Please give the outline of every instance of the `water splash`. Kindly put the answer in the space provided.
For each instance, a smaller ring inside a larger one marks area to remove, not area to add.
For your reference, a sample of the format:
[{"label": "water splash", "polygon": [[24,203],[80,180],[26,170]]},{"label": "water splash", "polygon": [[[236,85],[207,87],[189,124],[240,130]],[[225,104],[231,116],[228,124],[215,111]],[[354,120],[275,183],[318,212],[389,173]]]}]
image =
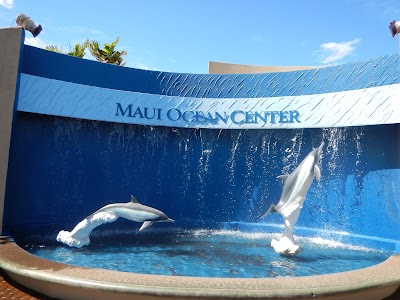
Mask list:
[{"label": "water splash", "polygon": [[192,161],[191,158],[194,154],[191,145],[191,136],[190,131],[186,130],[180,130],[179,132],[177,145],[178,149],[178,153],[182,155],[181,163],[183,167],[182,172],[182,182],[180,186],[180,191],[182,194],[182,198],[186,198],[189,191],[189,184],[192,178],[191,165]]},{"label": "water splash", "polygon": [[355,139],[353,139],[356,145],[356,161],[355,163],[357,168],[359,166],[361,162],[361,158],[363,151],[361,143],[361,141],[365,134],[362,128],[357,128],[355,131],[354,138]]},{"label": "water splash", "polygon": [[328,156],[328,170],[331,175],[335,174],[339,175],[338,173],[340,172],[339,168],[341,165],[339,159],[341,151],[341,146],[346,142],[347,128],[327,128],[323,130],[323,140],[327,141],[326,152],[326,156]]},{"label": "water splash", "polygon": [[[80,184],[83,177],[83,172],[82,170],[85,162],[82,148],[84,147],[82,141],[78,139],[80,132],[87,122],[80,119],[72,119],[67,122],[63,119],[53,117],[55,131],[53,140],[54,154],[50,159],[50,165],[55,166],[52,170],[53,175],[49,177],[49,184],[58,184],[62,186],[58,193],[57,197],[67,197],[74,200],[77,205],[83,205],[84,200],[80,192]],[[36,213],[39,213],[47,207],[52,207],[45,205],[41,205],[42,209]],[[70,163],[71,159],[76,164],[74,167]],[[41,201],[51,201],[51,198],[46,198]],[[72,182],[68,186],[64,184],[66,182]]]},{"label": "water splash", "polygon": [[285,155],[282,159],[284,166],[282,170],[282,174],[288,174],[297,166],[301,151],[303,134],[303,129],[298,129],[300,130],[294,130],[293,134],[294,136],[283,146],[286,147],[284,151]]},{"label": "water splash", "polygon": [[232,131],[231,134],[231,138],[232,142],[231,146],[230,155],[228,159],[228,166],[230,175],[229,176],[229,185],[233,187],[234,187],[235,183],[235,175],[236,163],[237,163],[235,158],[236,158],[238,150],[242,136],[242,131]]},{"label": "water splash", "polygon": [[115,213],[111,212],[99,212],[90,217],[86,218],[77,224],[71,232],[63,230],[58,233],[56,240],[69,246],[79,248],[86,246],[90,244],[90,235],[93,230],[97,227],[103,224],[112,222],[117,221],[118,217]]},{"label": "water splash", "polygon": [[[202,238],[203,237],[216,236],[220,236],[232,238],[240,238],[245,239],[250,241],[265,240],[271,240],[279,238],[279,233],[257,232],[249,232],[229,230],[225,229],[221,230],[198,229],[196,230],[186,231],[194,237]],[[329,239],[321,237],[314,237],[296,236],[296,239],[300,241],[308,247],[317,247],[335,249],[343,249],[359,251],[370,252],[383,252],[373,248],[351,244],[352,243],[343,243],[336,240]]]}]

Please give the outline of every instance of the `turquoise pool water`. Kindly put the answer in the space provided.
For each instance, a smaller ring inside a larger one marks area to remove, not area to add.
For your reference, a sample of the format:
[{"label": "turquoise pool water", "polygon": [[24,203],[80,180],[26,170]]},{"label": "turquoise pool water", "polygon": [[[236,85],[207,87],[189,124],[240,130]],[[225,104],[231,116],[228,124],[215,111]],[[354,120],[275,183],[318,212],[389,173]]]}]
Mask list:
[{"label": "turquoise pool water", "polygon": [[168,231],[130,232],[126,231],[99,231],[93,233],[90,245],[81,249],[71,248],[52,241],[39,241],[32,238],[16,241],[20,246],[34,255],[66,264],[136,273],[181,276],[212,277],[261,278],[304,276],[327,274],[358,269],[374,265],[387,259],[391,254],[390,252],[362,247],[319,238],[297,238],[298,242],[303,245],[304,249],[302,253],[295,257],[285,257],[277,255],[270,246],[271,239],[278,235],[263,233],[246,233],[228,230],[176,230]]}]

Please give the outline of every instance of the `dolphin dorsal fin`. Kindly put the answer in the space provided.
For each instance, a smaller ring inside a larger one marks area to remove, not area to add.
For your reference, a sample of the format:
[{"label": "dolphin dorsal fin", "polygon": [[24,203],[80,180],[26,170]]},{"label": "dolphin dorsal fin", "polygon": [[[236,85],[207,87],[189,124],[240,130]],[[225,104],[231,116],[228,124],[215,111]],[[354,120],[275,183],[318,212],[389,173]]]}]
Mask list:
[{"label": "dolphin dorsal fin", "polygon": [[132,195],[131,196],[131,202],[134,203],[139,203],[137,199]]},{"label": "dolphin dorsal fin", "polygon": [[284,183],[286,181],[289,176],[290,175],[280,175],[276,177],[278,178],[276,179],[279,179],[283,181]]}]

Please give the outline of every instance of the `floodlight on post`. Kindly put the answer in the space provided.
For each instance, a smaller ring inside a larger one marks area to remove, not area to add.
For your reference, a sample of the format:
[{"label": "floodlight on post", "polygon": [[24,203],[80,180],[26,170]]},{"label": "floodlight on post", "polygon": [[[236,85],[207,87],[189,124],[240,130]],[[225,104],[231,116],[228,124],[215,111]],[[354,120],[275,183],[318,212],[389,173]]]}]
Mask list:
[{"label": "floodlight on post", "polygon": [[42,30],[42,29],[41,25],[36,26],[36,25],[33,20],[32,20],[26,15],[21,13],[21,14],[18,15],[16,19],[16,23],[20,26],[32,33],[32,34],[35,38]]},{"label": "floodlight on post", "polygon": [[390,31],[392,35],[392,37],[395,37],[399,32],[400,34],[400,21],[396,22],[395,20],[391,22],[389,26]]}]

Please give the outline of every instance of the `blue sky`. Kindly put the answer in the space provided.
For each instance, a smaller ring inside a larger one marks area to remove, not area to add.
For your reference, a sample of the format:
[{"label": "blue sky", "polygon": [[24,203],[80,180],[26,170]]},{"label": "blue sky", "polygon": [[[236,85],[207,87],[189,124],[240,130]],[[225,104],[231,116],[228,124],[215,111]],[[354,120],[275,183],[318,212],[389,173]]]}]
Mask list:
[{"label": "blue sky", "polygon": [[44,28],[42,32],[36,39],[27,31],[25,43],[42,48],[47,45],[62,46],[63,50],[69,50],[69,46],[87,39],[96,40],[102,45],[113,41],[117,37],[121,38],[117,50],[125,50],[129,53],[125,58],[128,67],[186,73],[208,73],[208,60],[241,64],[286,66],[295,65],[324,65],[348,63],[400,52],[400,42],[398,37],[392,38],[387,25],[393,20],[400,21],[400,0],[383,0],[373,1],[363,0],[310,1],[278,0],[203,0],[199,1],[183,0],[115,0],[111,1],[73,0],[66,1],[36,0],[0,0],[0,27],[16,26],[14,20],[19,13],[25,13]]}]

